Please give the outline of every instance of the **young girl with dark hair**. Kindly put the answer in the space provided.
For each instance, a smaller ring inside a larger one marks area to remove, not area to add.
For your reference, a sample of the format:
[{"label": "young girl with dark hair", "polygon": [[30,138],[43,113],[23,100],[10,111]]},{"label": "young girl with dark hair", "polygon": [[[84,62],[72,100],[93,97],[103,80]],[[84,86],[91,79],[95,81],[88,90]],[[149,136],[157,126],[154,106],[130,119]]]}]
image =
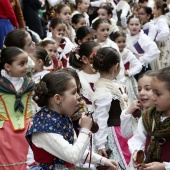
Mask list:
[{"label": "young girl with dark hair", "polygon": [[[32,115],[31,98],[32,91],[35,83],[31,79],[26,76],[28,67],[27,63],[28,61],[28,56],[26,52],[19,48],[15,47],[6,47],[1,51],[1,55],[0,59],[1,63],[0,76],[0,111],[1,109],[0,115],[1,119],[0,124],[0,134],[1,138],[0,153],[0,158],[1,156],[0,163],[1,167],[5,170],[10,169],[8,170],[26,169],[27,165],[27,156],[29,152],[29,146],[25,138],[25,134],[27,129],[30,124],[30,119]],[[19,152],[18,150],[19,147]]]},{"label": "young girl with dark hair", "polygon": [[92,66],[93,62],[93,57],[96,55],[97,51],[100,47],[97,42],[92,41],[89,41],[82,43],[79,48],[75,49],[75,51],[71,52],[70,55],[70,64],[72,67],[80,70],[78,73],[82,88],[81,89],[81,93],[87,105],[89,111],[93,111],[94,109],[92,105],[92,98],[94,93],[94,89],[93,88],[95,83],[99,77],[99,74],[95,72],[95,71]]},{"label": "young girl with dark hair", "polygon": [[167,6],[166,2],[165,2],[161,0],[155,0],[154,3],[154,7],[153,12],[154,18],[153,23],[156,27],[157,31],[157,34],[155,40],[157,43],[158,47],[160,51],[160,55],[159,56],[155,62],[155,70],[158,70],[162,68],[166,67],[170,65],[169,54],[170,50],[170,46],[169,33],[170,33],[167,21],[166,20],[165,14],[168,12],[169,12],[168,6]]},{"label": "young girl with dark hair", "polygon": [[142,28],[145,34],[148,35],[149,38],[154,41],[156,37],[157,33],[157,30],[154,24],[151,22],[149,21],[153,19],[152,9],[150,7],[144,6],[140,8],[138,12],[138,14],[142,24]]},{"label": "young girl with dark hair", "polygon": [[119,31],[119,29],[116,24],[116,22],[112,17],[113,15],[112,8],[108,6],[103,6],[99,8],[98,11],[98,17],[93,20],[92,23],[93,24],[96,20],[100,18],[101,19],[105,19],[110,21],[110,29],[109,27],[110,31],[109,29],[110,34],[109,34],[111,39],[112,39],[113,33]]},{"label": "young girl with dark hair", "polygon": [[126,87],[128,95],[128,101],[130,105],[134,100],[138,99],[137,98],[137,83],[134,77],[134,75],[135,75],[141,71],[142,67],[141,63],[140,62],[130,50],[126,48],[126,34],[123,32],[117,32],[113,34],[113,38],[114,42],[118,45],[120,53],[120,56],[123,63],[124,67],[122,68],[124,73],[124,76],[123,76],[119,79]]},{"label": "young girl with dark hair", "polygon": [[83,26],[79,28],[76,33],[76,37],[75,42],[78,44],[75,44],[75,46],[80,45],[84,42],[89,41],[93,41],[94,39],[94,30],[86,26]]},{"label": "young girl with dark hair", "polygon": [[73,27],[75,29],[75,33],[78,29],[79,28],[83,26],[86,26],[86,22],[85,18],[83,14],[76,14],[72,17],[71,22],[71,23]]},{"label": "young girl with dark hair", "polygon": [[67,67],[69,55],[70,52],[74,46],[72,42],[71,42],[69,38],[65,37],[66,25],[64,21],[62,19],[58,18],[54,18],[52,20],[51,19],[50,28],[52,32],[52,36],[50,37],[45,38],[44,40],[50,40],[55,41],[56,45],[57,43],[58,48],[57,50],[59,54],[59,60],[63,61],[62,62],[63,67]]},{"label": "young girl with dark hair", "polygon": [[139,75],[149,70],[151,70],[150,63],[154,61],[158,57],[160,52],[155,42],[151,40],[150,39],[146,34],[145,35],[142,29],[141,31],[141,22],[138,16],[134,15],[133,15],[129,17],[127,22],[129,31],[127,35],[127,48],[131,51],[133,52],[136,57],[140,62],[142,64],[142,68],[141,72],[134,76],[138,80]]},{"label": "young girl with dark hair", "polygon": [[56,10],[56,17],[61,19],[65,22],[66,26],[65,36],[70,39],[71,42],[74,42],[75,36],[75,31],[71,25],[71,11],[70,7],[65,4],[60,4],[56,7],[55,12]]},{"label": "young girl with dark hair", "polygon": [[[121,111],[127,107],[128,98],[125,92],[125,88],[115,79],[119,73],[120,69],[120,57],[118,52],[113,48],[109,47],[105,47],[98,50],[96,55],[93,59],[93,66],[100,74],[99,80],[95,83],[94,87],[95,91],[93,97],[93,103],[96,108],[94,114],[94,120],[98,123],[99,127],[99,131],[96,133],[94,135],[95,144],[99,154],[107,157],[115,159],[119,163],[121,167],[125,168],[129,162],[130,158],[130,154],[128,150],[127,139],[123,138],[120,132],[120,117]],[[107,153],[107,150],[111,150],[110,157]]]},{"label": "young girl with dark hair", "polygon": [[[59,167],[73,167],[82,160],[84,160],[88,153],[86,150],[92,134],[90,130],[92,126],[92,120],[91,116],[87,116],[83,113],[79,123],[82,128],[77,139],[73,127],[70,117],[73,113],[78,103],[80,97],[77,93],[77,86],[75,80],[69,73],[63,72],[53,72],[48,74],[44,76],[40,83],[36,85],[33,98],[38,105],[43,108],[38,112],[36,114],[33,119],[33,124],[27,132],[26,136],[31,147],[32,147],[35,159],[37,164],[37,168],[42,169],[50,169],[52,170],[59,169]],[[94,153],[92,153],[91,157],[88,156],[87,160],[92,162],[96,164],[99,163],[109,166],[113,170],[117,170],[119,165],[113,160],[108,159]]]},{"label": "young girl with dark hair", "polygon": [[[170,107],[169,103],[170,97],[170,67],[166,67],[158,71],[152,79],[151,83],[151,87],[153,94],[152,93],[152,98],[154,105],[149,109],[145,111],[140,119],[138,124],[137,133],[128,141],[129,147],[130,150],[133,155],[133,157],[134,167],[138,168],[142,168],[144,170],[168,170],[170,167],[170,152],[168,148],[169,148],[170,136]],[[136,157],[137,153],[139,150],[143,150],[145,154],[145,161],[144,159],[145,164],[141,164],[137,161]]]},{"label": "young girl with dark hair", "polygon": [[4,45],[7,47],[15,47],[13,46],[23,49],[28,55],[28,72],[32,72],[32,68],[34,67],[34,63],[30,57],[33,53],[35,48],[35,44],[32,40],[31,36],[30,35],[26,30],[22,29],[16,29],[7,34],[4,40]]}]

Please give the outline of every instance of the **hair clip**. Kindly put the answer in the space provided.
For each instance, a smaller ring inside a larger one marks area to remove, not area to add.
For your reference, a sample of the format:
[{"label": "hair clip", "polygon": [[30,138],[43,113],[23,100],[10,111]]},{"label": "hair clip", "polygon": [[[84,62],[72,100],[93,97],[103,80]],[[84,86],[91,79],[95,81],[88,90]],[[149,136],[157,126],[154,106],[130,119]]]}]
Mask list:
[{"label": "hair clip", "polygon": [[97,55],[94,53],[91,55],[94,57]]},{"label": "hair clip", "polygon": [[77,60],[80,60],[80,56],[77,54],[75,54]]},{"label": "hair clip", "polygon": [[39,97],[37,96],[36,95],[34,99],[37,101],[39,100]]}]

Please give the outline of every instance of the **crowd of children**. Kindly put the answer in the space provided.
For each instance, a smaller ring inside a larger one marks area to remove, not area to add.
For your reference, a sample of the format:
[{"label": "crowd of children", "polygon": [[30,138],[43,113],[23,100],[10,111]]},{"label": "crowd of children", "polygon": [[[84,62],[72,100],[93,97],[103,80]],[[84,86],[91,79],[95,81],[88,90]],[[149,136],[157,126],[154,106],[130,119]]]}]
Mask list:
[{"label": "crowd of children", "polygon": [[[132,170],[136,169],[145,170],[170,170],[170,152],[168,148],[170,141],[170,49],[169,6],[169,1],[155,0],[153,8],[148,6],[141,0],[137,4],[128,0],[88,2],[90,0],[76,0],[74,10],[66,3],[57,3],[49,25],[49,30],[46,37],[37,43],[33,41],[34,35],[25,29],[15,29],[9,32],[0,33],[3,38],[3,47],[0,52],[0,138],[1,142],[0,149],[0,170],[50,170],[89,166],[93,169],[118,170],[123,169]],[[3,17],[3,12],[0,12],[0,25]],[[49,0],[48,4],[53,4],[53,0]],[[95,16],[92,12],[98,11]],[[142,158],[140,162],[138,157]]]}]

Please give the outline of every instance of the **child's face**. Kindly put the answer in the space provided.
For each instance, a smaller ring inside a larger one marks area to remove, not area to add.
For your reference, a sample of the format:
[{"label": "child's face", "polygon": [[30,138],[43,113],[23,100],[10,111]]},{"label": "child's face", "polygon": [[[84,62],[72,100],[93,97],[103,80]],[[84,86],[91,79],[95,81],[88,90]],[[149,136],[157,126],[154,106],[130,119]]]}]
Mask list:
[{"label": "child's face", "polygon": [[56,36],[57,38],[59,34],[60,35],[64,36],[65,34],[66,29],[66,25],[63,23],[61,23],[57,25],[56,26],[53,30],[53,27],[51,31],[52,31],[52,34],[55,39]]},{"label": "child's face", "polygon": [[24,50],[25,51],[29,54],[33,54],[34,52],[35,47],[35,43],[33,42],[31,37],[29,33],[28,35],[25,39],[26,45],[25,43]]},{"label": "child's face", "polygon": [[76,24],[74,24],[74,28],[77,30],[79,28],[83,26],[86,26],[86,20],[83,16],[82,18],[80,18],[79,22]]},{"label": "child's face", "polygon": [[131,33],[131,35],[135,35],[138,34],[138,33],[141,29],[141,25],[139,19],[137,18],[131,18],[129,22],[128,27]]},{"label": "child's face", "polygon": [[82,0],[82,3],[80,3],[79,2],[78,7],[82,13],[87,12],[87,11],[89,7],[89,3],[90,5],[89,0]]},{"label": "child's face", "polygon": [[122,52],[124,49],[126,45],[126,37],[122,36],[118,37],[115,41],[115,42],[118,46],[119,47],[119,51]]},{"label": "child's face", "polygon": [[152,95],[153,95],[151,87],[151,83],[152,77],[146,76],[144,76],[138,80],[138,98],[143,107],[146,109],[150,108],[153,104]]},{"label": "child's face", "polygon": [[143,8],[140,8],[138,14],[140,19],[142,23],[143,24],[147,23],[149,21],[150,15],[147,14]]},{"label": "child's face", "polygon": [[98,17],[101,19],[107,19],[107,20],[111,18],[110,14],[109,16],[106,10],[105,9],[101,9],[101,7],[98,11]]},{"label": "child's face", "polygon": [[168,88],[168,85],[166,83],[159,80],[155,77],[154,77],[151,82],[152,91],[153,91],[152,99],[157,111],[163,111],[167,113],[169,113],[170,109],[170,92]]},{"label": "child's face", "polygon": [[57,56],[57,45],[55,44],[48,44],[45,48],[45,49],[50,57],[53,58]]},{"label": "child's face", "polygon": [[101,42],[106,41],[106,40],[109,36],[109,32],[110,24],[108,23],[101,23],[97,29],[96,32],[98,42]]},{"label": "child's face", "polygon": [[81,40],[78,40],[79,45],[85,42],[89,41],[93,41],[94,39],[94,34],[92,33],[90,34],[89,34]]},{"label": "child's face", "polygon": [[58,14],[58,17],[61,18],[64,22],[69,23],[70,23],[71,19],[71,11],[70,7],[67,6],[62,9],[60,14]]},{"label": "child's face", "polygon": [[76,85],[75,79],[71,79],[73,80],[70,80],[68,87],[68,89],[64,92],[63,96],[60,97],[62,98],[61,101],[62,106],[61,109],[61,113],[66,115],[71,116],[74,112],[78,103],[78,101],[80,97],[77,92],[77,83]]},{"label": "child's face", "polygon": [[16,56],[15,60],[11,63],[13,64],[8,65],[10,64],[7,64],[3,67],[5,67],[5,71],[6,69],[8,73],[9,72],[12,77],[25,77],[27,73],[28,65],[27,66],[28,60],[28,54],[24,52],[25,53],[22,53]]}]

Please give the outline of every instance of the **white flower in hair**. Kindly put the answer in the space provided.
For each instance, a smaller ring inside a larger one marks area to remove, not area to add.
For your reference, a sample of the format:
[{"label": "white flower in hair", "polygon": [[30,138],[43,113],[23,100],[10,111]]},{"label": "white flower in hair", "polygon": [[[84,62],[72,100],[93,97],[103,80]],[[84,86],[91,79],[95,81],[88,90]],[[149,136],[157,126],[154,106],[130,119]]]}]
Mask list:
[{"label": "white flower in hair", "polygon": [[75,54],[75,55],[78,61],[79,59],[80,61],[80,56],[77,54]]}]

